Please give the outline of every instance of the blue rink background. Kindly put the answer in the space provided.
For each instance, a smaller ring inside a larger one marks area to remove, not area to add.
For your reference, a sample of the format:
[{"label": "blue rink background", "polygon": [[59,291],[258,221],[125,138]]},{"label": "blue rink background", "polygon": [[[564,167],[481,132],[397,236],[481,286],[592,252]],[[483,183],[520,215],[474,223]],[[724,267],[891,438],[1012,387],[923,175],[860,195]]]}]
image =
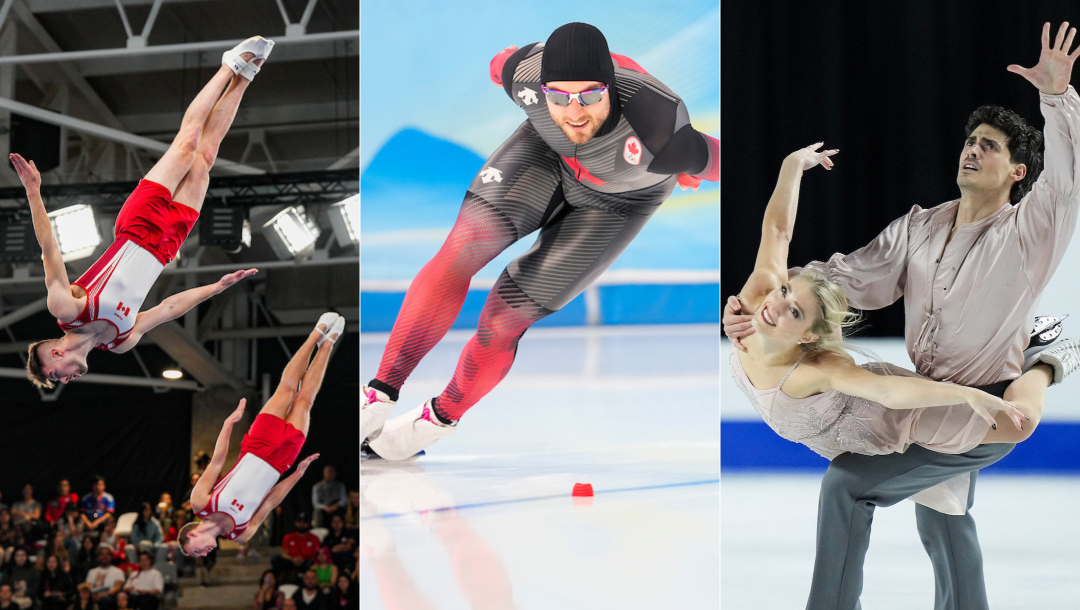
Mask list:
[{"label": "blue rink background", "polygon": [[[363,91],[361,145],[361,332],[390,331],[410,280],[438,250],[454,222],[467,187],[485,159],[525,118],[524,113],[488,77],[489,60],[505,47],[542,41],[558,26],[573,19],[592,23],[606,33],[611,51],[631,57],[685,99],[695,128],[716,137],[719,129],[718,9],[715,3],[697,1],[662,7],[646,1],[623,2],[617,12],[604,3],[580,3],[563,12],[548,6],[476,2],[468,11],[439,2],[370,3],[363,6],[361,72]],[[698,192],[676,190],[592,291],[582,295],[536,326],[692,323],[719,322],[719,192],[716,183],[703,183]],[[508,262],[531,247],[536,234],[524,238],[478,272],[454,329],[475,328],[488,288]]]},{"label": "blue rink background", "polygon": [[[731,378],[729,360],[733,348],[725,338],[721,344],[721,471],[728,473],[777,471],[823,472],[829,463],[805,446],[782,439],[764,423]],[[1068,378],[1063,384],[1048,388],[1043,419],[1031,439],[1019,444],[1007,457],[982,472],[1011,473],[1020,472],[1080,476],[1080,401],[1076,400],[1078,379]],[[870,350],[882,359],[907,368],[912,368],[902,339],[863,339],[854,343]],[[1066,335],[1076,336],[1066,330]]]}]

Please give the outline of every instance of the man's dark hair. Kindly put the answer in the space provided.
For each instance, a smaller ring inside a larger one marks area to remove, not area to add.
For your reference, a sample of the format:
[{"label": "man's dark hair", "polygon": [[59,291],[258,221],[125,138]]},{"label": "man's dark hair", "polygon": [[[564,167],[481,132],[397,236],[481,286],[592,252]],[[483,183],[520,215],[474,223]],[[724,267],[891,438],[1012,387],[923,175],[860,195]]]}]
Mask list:
[{"label": "man's dark hair", "polygon": [[1024,119],[1014,112],[997,105],[983,105],[974,110],[968,119],[965,130],[967,137],[981,124],[986,124],[1004,133],[1007,138],[1006,145],[1010,154],[1010,162],[1024,164],[1027,170],[1023,179],[1013,185],[1010,192],[1010,203],[1017,204],[1028,193],[1043,169],[1043,134],[1028,124]]}]

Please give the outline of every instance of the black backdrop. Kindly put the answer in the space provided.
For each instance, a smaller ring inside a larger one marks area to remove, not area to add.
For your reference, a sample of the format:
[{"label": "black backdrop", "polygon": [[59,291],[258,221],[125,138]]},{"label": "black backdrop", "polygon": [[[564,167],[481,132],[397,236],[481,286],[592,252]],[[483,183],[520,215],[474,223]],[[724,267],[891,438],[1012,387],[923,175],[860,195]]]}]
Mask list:
[{"label": "black backdrop", "polygon": [[[170,492],[178,505],[186,494],[191,464],[191,392],[178,391],[156,394],[150,389],[77,383],[69,384],[56,402],[42,402],[29,382],[19,379],[0,379],[0,490],[7,505],[19,500],[23,483],[33,484],[36,499],[44,504],[54,497],[57,480],[68,477],[79,496],[87,493],[94,474],[105,476],[108,491],[116,498],[118,514],[137,508],[139,501],[155,502],[161,492]],[[359,342],[356,333],[346,333],[336,350],[313,409],[310,431],[301,456],[317,452],[322,454],[282,505],[290,528],[294,512],[310,509],[310,487],[321,478],[322,466],[332,462],[338,469],[338,479],[351,488],[359,488]],[[275,386],[287,360],[276,339],[258,340],[259,369],[270,372]],[[131,354],[104,354],[96,349],[88,358],[93,373],[126,373],[122,359],[132,358]],[[30,336],[56,336],[55,323],[44,313],[21,325],[19,331]],[[161,370],[169,359],[153,345],[140,345],[138,349],[151,371]],[[289,338],[285,342],[292,351],[300,345],[302,338]],[[13,355],[4,356],[4,366],[21,366]],[[233,442],[238,444],[239,434],[234,433]]]},{"label": "black backdrop", "polygon": [[[788,262],[794,266],[863,246],[914,204],[928,208],[960,196],[955,181],[967,117],[980,104],[996,103],[1016,111],[1041,130],[1038,91],[1023,78],[1005,70],[1013,62],[1029,68],[1038,61],[1042,23],[1052,22],[1051,40],[1064,19],[1080,26],[1080,3],[1033,1],[908,0],[897,2],[823,0],[807,3],[780,1],[722,2],[721,24],[722,150],[721,204],[722,294],[736,294],[752,269],[763,213],[783,159],[791,151],[820,140],[840,151],[832,173],[816,168],[804,176],[798,220]],[[899,304],[870,315],[863,335],[903,335],[903,311]]]}]

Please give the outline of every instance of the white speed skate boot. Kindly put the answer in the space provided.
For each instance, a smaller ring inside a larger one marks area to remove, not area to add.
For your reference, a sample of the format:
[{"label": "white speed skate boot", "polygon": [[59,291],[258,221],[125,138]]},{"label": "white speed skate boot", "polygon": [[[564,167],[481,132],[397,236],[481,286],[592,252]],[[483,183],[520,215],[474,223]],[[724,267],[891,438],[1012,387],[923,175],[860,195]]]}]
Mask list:
[{"label": "white speed skate boot", "polygon": [[1033,366],[1040,363],[1047,364],[1053,368],[1053,385],[1060,383],[1064,378],[1080,367],[1080,339],[1066,339],[1052,346],[1046,348],[1034,355],[1025,362],[1023,370],[1027,371]]},{"label": "white speed skate boot", "polygon": [[386,420],[396,405],[385,393],[368,386],[363,386],[364,401],[361,407],[361,443],[367,440],[372,440],[378,437]]},{"label": "white speed skate boot", "polygon": [[387,460],[395,461],[408,459],[438,440],[447,436],[455,430],[457,421],[450,425],[440,423],[431,409],[431,399],[422,405],[385,423],[377,438],[368,441],[368,446],[375,454]]}]

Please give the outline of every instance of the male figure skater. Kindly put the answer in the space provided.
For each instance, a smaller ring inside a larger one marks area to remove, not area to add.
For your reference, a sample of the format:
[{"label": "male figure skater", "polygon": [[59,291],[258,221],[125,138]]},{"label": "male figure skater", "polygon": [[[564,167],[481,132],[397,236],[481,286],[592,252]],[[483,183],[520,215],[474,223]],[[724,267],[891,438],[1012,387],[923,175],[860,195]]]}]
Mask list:
[{"label": "male figure skater", "polygon": [[115,225],[115,241],[96,263],[71,285],[40,194],[41,177],[34,164],[15,153],[9,156],[27,192],[36,235],[43,252],[48,309],[65,333],[63,337],[31,343],[28,350],[27,375],[36,386],[52,388],[56,382],[66,383],[88,371],[86,356],[95,347],[121,354],[135,346],[144,334],[160,324],[179,317],[201,302],[257,271],[253,269],[227,275],[217,282],[173,295],[152,309],[140,313],[142,302],[166,264],[176,255],[198,217],[209,182],[209,171],[216,159],[218,147],[231,126],[243,94],[275,43],[262,37],[252,37],[224,54],[222,66],[186,109],[179,132],[160,160],[154,165],[122,207]]},{"label": "male figure skater", "polygon": [[[489,158],[467,191],[458,219],[438,254],[424,267],[410,285],[375,378],[366,386],[361,418],[362,436],[377,455],[390,460],[405,459],[453,431],[462,415],[501,381],[511,367],[520,337],[531,324],[563,307],[601,275],[627,246],[678,183],[685,188],[718,179],[718,141],[692,129],[684,102],[631,59],[610,53],[603,34],[592,25],[572,23],[557,29],[545,43],[503,50],[491,63],[491,77],[529,116],[516,132]],[[505,248],[539,228],[539,237],[533,248],[510,264],[496,282],[481,313],[478,331],[462,352],[453,378],[442,394],[384,425],[404,382],[423,356],[446,334],[464,302],[470,278]]]},{"label": "male figure skater", "polygon": [[[286,472],[298,456],[309,428],[311,406],[320,388],[333,345],[344,329],[344,319],[333,312],[320,317],[315,328],[287,365],[275,393],[266,403],[241,442],[241,454],[234,466],[221,480],[217,480],[226,458],[232,428],[243,416],[246,400],[241,400],[239,406],[225,421],[216,443],[213,457],[192,491],[191,508],[202,521],[187,524],[178,531],[177,538],[181,550],[185,555],[204,556],[217,546],[217,537],[221,536],[244,543],[250,539],[267,516],[288,494],[319,454],[314,454],[304,459],[290,476],[277,484],[278,478]],[[317,349],[314,359],[310,355]]]},{"label": "male figure skater", "polygon": [[[1049,22],[1043,27],[1041,56],[1033,69],[1011,64],[1007,69],[1024,77],[1039,90],[1045,125],[1042,135],[1014,113],[997,106],[980,106],[969,118],[957,173],[960,199],[925,210],[916,205],[864,248],[810,264],[843,286],[853,307],[878,310],[904,295],[908,353],[921,375],[977,387],[1001,397],[1007,384],[1021,374],[1032,309],[1060,261],[1074,232],[1080,200],[1080,98],[1068,82],[1080,48],[1070,54],[1076,31],[1063,22],[1051,47]],[[958,475],[968,475],[967,510],[973,505],[976,471],[1008,455],[1014,445],[992,443],[958,455],[942,454],[914,446],[904,453],[878,456],[843,454],[832,461],[821,483],[815,567],[807,609],[858,609],[874,507],[893,504]],[[944,514],[920,504],[916,506],[918,530],[935,569],[937,610],[979,610],[988,608],[978,537],[971,514]],[[1080,363],[1076,341],[1068,341],[1039,353],[1038,360],[1053,366],[1055,383]],[[724,318],[725,330],[734,341],[749,333],[737,299],[731,298]],[[1045,171],[1040,170],[1045,137]]]}]

